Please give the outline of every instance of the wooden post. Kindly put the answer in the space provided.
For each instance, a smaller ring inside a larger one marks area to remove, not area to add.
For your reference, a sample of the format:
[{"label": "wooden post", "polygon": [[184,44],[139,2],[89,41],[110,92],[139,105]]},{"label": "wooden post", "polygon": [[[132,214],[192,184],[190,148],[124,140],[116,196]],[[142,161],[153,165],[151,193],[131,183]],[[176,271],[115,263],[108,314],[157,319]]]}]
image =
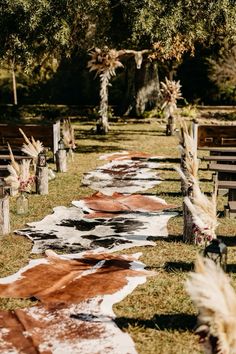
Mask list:
[{"label": "wooden post", "polygon": [[57,122],[53,124],[53,153],[55,159],[55,155],[58,149],[58,142],[60,139],[60,120],[57,121]]},{"label": "wooden post", "polygon": [[166,135],[169,136],[173,136],[175,133],[175,119],[173,115],[171,115],[168,117],[168,121],[166,127]]},{"label": "wooden post", "polygon": [[9,208],[9,196],[7,195],[3,196],[5,197],[0,198],[0,236],[5,235],[10,233],[10,227]]},{"label": "wooden post", "polygon": [[57,171],[60,172],[67,172],[67,160],[66,151],[64,148],[63,150],[59,149],[56,153],[56,163]]},{"label": "wooden post", "polygon": [[[191,213],[185,203],[183,201],[183,242],[192,244],[194,243],[193,226],[193,222]],[[189,185],[185,180],[181,180],[181,188],[183,196],[184,197],[188,196],[186,197],[192,198],[192,189]],[[185,163],[185,155],[183,152],[181,156],[181,161],[180,165],[181,169],[186,177],[187,173]],[[184,144],[184,140],[183,131],[181,128],[182,140]]]},{"label": "wooden post", "polygon": [[195,118],[195,120],[193,120],[192,127],[193,136],[195,148],[197,152],[198,144],[198,122]]},{"label": "wooden post", "polygon": [[43,167],[37,166],[36,169],[36,193],[41,195],[45,195],[48,194],[48,168],[47,166]]}]

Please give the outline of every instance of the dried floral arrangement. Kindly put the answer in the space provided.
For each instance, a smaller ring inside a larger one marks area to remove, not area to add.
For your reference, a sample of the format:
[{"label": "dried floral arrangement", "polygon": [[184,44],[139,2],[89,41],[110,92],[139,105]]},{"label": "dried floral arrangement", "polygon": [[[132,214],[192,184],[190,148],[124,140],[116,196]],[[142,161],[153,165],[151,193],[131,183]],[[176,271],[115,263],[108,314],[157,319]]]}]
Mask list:
[{"label": "dried floral arrangement", "polygon": [[232,354],[236,353],[236,295],[234,290],[230,283],[229,279],[222,269],[211,260],[206,258],[199,257],[196,262],[195,268],[195,272],[190,274],[190,276],[186,284],[186,289],[196,307],[197,307],[199,313],[198,318],[198,325],[196,331],[200,338],[200,342],[204,345],[205,353]]},{"label": "dried floral arrangement", "polygon": [[30,169],[31,161],[30,159],[23,159],[20,164],[16,162],[16,161],[12,152],[12,150],[9,144],[8,143],[9,155],[10,153],[11,163],[7,166],[8,172],[9,170],[10,175],[4,178],[4,179],[6,183],[11,189],[11,194],[14,195],[18,194],[20,192],[30,192],[35,181],[35,176],[30,173]]},{"label": "dried floral arrangement", "polygon": [[63,122],[62,129],[63,141],[66,147],[69,148],[69,154],[73,160],[73,151],[76,147],[75,138],[74,129],[71,123],[70,119],[64,119]]},{"label": "dried floral arrangement", "polygon": [[181,151],[182,159],[181,168],[176,168],[177,171],[182,179],[184,187],[182,188],[184,196],[184,202],[191,213],[193,224],[193,232],[196,245],[197,244],[204,244],[209,242],[216,237],[216,229],[218,225],[217,214],[217,189],[215,185],[214,190],[210,199],[201,191],[198,175],[199,161],[197,157],[197,151],[192,132],[189,131],[185,122],[180,121],[181,127],[180,144],[179,146]]},{"label": "dried floral arrangement", "polygon": [[31,142],[30,139],[29,139],[21,128],[19,128],[19,130],[23,136],[25,140],[25,142],[20,150],[29,156],[33,158],[32,159],[36,160],[38,156],[38,154],[44,150],[43,144],[39,140],[35,141],[34,137],[31,137]]},{"label": "dried floral arrangement", "polygon": [[168,115],[173,115],[177,109],[177,100],[182,98],[180,81],[169,80],[166,76],[165,81],[166,82],[161,82],[161,92],[163,97],[163,101],[162,110],[164,110]]}]

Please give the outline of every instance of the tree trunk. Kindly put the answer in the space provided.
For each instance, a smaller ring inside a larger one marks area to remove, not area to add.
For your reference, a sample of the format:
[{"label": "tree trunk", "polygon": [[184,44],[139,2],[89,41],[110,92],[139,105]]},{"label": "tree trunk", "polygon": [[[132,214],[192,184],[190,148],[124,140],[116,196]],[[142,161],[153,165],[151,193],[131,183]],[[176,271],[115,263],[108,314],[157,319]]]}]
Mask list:
[{"label": "tree trunk", "polygon": [[143,61],[141,68],[137,69],[133,60],[128,61],[126,67],[126,82],[125,86],[126,88],[126,92],[123,109],[124,115],[142,116],[146,109],[151,109],[157,107],[160,102],[160,97],[161,97],[157,62]]},{"label": "tree trunk", "polygon": [[17,86],[16,81],[15,70],[14,61],[12,61],[11,69],[12,73],[12,81],[13,95],[13,99],[14,105],[17,105],[18,104],[17,95]]}]

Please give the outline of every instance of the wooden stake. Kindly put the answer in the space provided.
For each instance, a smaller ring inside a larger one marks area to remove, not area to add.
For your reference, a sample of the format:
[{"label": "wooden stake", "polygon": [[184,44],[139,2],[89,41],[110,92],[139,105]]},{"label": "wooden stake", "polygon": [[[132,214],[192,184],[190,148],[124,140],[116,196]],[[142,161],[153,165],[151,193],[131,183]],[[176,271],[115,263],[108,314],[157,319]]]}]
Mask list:
[{"label": "wooden stake", "polygon": [[[183,242],[193,244],[194,242],[193,228],[193,224],[192,215],[185,203],[183,201]],[[191,201],[192,195],[192,189],[185,180],[181,180],[181,188],[183,196],[184,197],[189,197]],[[181,161],[180,165],[181,169],[186,176],[187,173],[185,163],[185,155],[183,152],[181,155]],[[183,129],[181,129],[182,139],[184,142],[184,138]]]},{"label": "wooden stake", "polygon": [[36,193],[41,195],[45,195],[48,194],[48,166],[42,167],[37,166],[36,171]]},{"label": "wooden stake", "polygon": [[10,227],[9,208],[9,196],[7,195],[0,199],[0,236],[5,235],[10,233]]},{"label": "wooden stake", "polygon": [[67,161],[66,150],[62,149],[64,150],[58,150],[56,153],[56,162],[57,172],[67,172]]}]

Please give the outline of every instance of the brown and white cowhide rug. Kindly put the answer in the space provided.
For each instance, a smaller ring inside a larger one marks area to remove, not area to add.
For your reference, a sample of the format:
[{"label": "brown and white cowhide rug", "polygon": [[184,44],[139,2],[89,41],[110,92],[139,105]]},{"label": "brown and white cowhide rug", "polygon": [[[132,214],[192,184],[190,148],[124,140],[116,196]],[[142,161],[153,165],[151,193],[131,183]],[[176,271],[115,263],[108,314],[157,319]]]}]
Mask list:
[{"label": "brown and white cowhide rug", "polygon": [[18,309],[14,311],[0,311],[0,353],[49,354],[132,354],[136,353],[133,341],[127,334],[122,332],[116,325],[114,321],[115,316],[112,310],[113,304],[119,302],[128,294],[133,291],[136,286],[145,282],[148,275],[154,274],[143,269],[144,265],[138,261],[139,254],[128,256],[119,256],[108,254],[102,254],[96,255],[88,253],[74,256],[59,256],[51,251],[47,251],[48,258],[33,260],[24,268],[14,275],[0,279],[0,297],[28,298],[34,297],[40,300],[43,304],[25,309]]},{"label": "brown and white cowhide rug", "polygon": [[83,185],[88,186],[92,189],[96,190],[108,195],[111,195],[115,192],[126,193],[134,193],[152,188],[161,183],[161,179],[158,174],[157,170],[160,165],[159,163],[139,160],[136,161],[123,159],[122,160],[114,160],[92,171],[85,174],[84,175],[82,182]]},{"label": "brown and white cowhide rug", "polygon": [[29,223],[27,228],[15,231],[17,234],[26,236],[34,242],[33,246],[32,253],[42,253],[47,249],[59,250],[68,253],[75,253],[83,251],[92,250],[99,252],[107,251],[111,252],[129,248],[136,246],[155,245],[152,238],[164,237],[168,236],[167,224],[169,219],[178,214],[166,210],[175,208],[175,206],[167,204],[165,201],[157,197],[141,195],[124,195],[116,193],[111,196],[107,196],[101,193],[96,193],[90,197],[87,197],[79,201],[72,202],[77,207],[58,207],[54,208],[54,213],[45,217],[41,221]]},{"label": "brown and white cowhide rug", "polygon": [[92,195],[84,198],[78,201],[73,201],[72,204],[80,208],[84,211],[88,213],[86,216],[88,218],[93,218],[97,216],[98,213],[100,217],[101,216],[112,215],[112,213],[133,212],[157,212],[170,209],[176,208],[176,206],[171,204],[167,204],[165,200],[161,198],[155,196],[151,196],[142,194],[124,194],[115,192],[111,195],[107,195],[100,192],[97,192]]}]

